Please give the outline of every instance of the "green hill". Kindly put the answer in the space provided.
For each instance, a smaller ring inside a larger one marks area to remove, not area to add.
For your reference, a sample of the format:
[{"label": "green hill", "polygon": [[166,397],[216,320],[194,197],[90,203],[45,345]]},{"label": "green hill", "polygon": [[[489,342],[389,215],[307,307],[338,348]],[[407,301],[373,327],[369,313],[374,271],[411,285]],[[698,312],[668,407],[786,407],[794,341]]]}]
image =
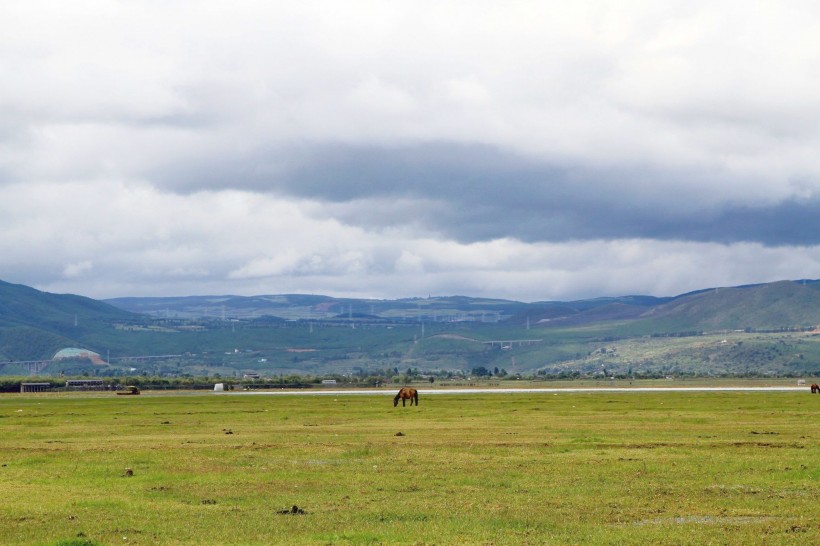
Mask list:
[{"label": "green hill", "polygon": [[679,297],[669,302],[654,307],[637,317],[635,326],[650,331],[671,331],[738,329],[767,329],[812,327],[820,324],[820,291],[813,285],[789,281],[781,281],[767,284],[742,287],[719,288]]},{"label": "green hill", "polygon": [[59,349],[71,346],[86,347],[113,333],[112,323],[133,320],[135,315],[102,302],[76,295],[45,293],[26,286],[0,281],[0,361],[17,360],[35,360],[49,358]]},{"label": "green hill", "polygon": [[49,363],[43,374],[71,370],[99,375],[133,373],[158,375],[215,374],[236,377],[253,370],[269,377],[293,374],[365,374],[375,371],[391,374],[412,370],[469,372],[476,370],[569,376],[612,374],[798,374],[820,369],[820,337],[811,332],[820,321],[820,284],[814,281],[786,282],[703,290],[669,298],[633,295],[564,302],[525,302],[458,296],[383,300],[336,298],[318,295],[202,296],[171,298],[121,298],[102,302],[75,295],[52,294],[0,281],[0,373],[21,373],[20,361],[48,360],[62,347],[80,347],[102,354],[111,365]]}]

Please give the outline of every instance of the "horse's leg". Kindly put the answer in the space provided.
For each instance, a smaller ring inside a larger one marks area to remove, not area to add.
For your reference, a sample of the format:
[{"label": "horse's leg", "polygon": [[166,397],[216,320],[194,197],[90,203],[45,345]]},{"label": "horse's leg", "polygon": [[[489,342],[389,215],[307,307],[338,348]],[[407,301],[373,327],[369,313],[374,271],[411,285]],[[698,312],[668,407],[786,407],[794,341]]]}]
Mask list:
[{"label": "horse's leg", "polygon": [[406,405],[406,398],[402,398],[402,403],[404,408]]}]

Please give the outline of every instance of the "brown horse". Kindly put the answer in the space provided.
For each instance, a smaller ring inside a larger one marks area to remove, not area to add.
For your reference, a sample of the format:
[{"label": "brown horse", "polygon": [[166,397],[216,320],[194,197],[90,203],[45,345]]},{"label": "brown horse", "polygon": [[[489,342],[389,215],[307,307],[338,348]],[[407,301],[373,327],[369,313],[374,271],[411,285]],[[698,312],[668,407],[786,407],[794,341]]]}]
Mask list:
[{"label": "brown horse", "polygon": [[811,392],[812,393],[820,393],[820,385],[819,385],[815,383],[810,386]]},{"label": "brown horse", "polygon": [[418,391],[414,388],[407,387],[403,387],[394,398],[394,408],[398,405],[399,400],[401,400],[404,407],[406,400],[410,400],[412,406],[414,402],[417,407],[418,405]]}]

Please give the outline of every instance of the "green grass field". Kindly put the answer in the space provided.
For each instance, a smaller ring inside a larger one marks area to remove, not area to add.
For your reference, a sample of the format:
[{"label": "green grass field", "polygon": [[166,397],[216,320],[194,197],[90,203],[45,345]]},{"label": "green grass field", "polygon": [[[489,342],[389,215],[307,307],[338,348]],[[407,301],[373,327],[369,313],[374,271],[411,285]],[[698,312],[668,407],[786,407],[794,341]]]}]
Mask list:
[{"label": "green grass field", "polygon": [[[111,395],[4,395],[0,399],[0,541],[4,544],[730,544],[820,544],[820,398],[804,392],[479,394],[421,395],[420,407],[393,408],[388,395],[265,396],[208,394],[123,397]],[[280,514],[296,504],[305,514]]]}]

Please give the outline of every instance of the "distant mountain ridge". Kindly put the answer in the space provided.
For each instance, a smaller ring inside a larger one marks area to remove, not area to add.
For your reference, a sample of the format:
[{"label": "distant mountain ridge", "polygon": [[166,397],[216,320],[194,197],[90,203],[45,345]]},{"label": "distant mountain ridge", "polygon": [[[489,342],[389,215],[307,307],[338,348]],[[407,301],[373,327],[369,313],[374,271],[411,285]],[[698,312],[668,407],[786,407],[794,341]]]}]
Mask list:
[{"label": "distant mountain ridge", "polygon": [[[0,281],[0,363],[13,361],[47,359],[65,347],[79,347],[110,355],[219,354],[219,362],[208,366],[227,366],[240,346],[252,353],[265,344],[285,349],[293,344],[303,348],[320,342],[307,325],[347,327],[327,330],[321,360],[309,364],[316,370],[352,362],[358,358],[365,364],[399,358],[398,362],[412,361],[413,345],[426,334],[434,345],[435,333],[459,330],[461,338],[473,341],[454,343],[451,338],[439,337],[440,361],[463,367],[474,358],[491,358],[485,353],[478,354],[483,339],[551,338],[551,347],[536,348],[528,364],[520,355],[518,365],[537,366],[544,361],[581,356],[575,340],[622,339],[639,336],[672,335],[717,331],[813,329],[820,325],[820,280],[799,280],[705,289],[671,297],[632,295],[571,301],[539,301],[530,303],[499,299],[461,296],[408,298],[392,300],[345,298],[304,294],[241,296],[129,297],[99,301],[76,295],[47,293],[22,285]],[[368,336],[365,350],[356,323],[380,326],[382,334]],[[276,357],[295,369],[300,369],[298,353]],[[279,353],[266,353],[266,360]]]},{"label": "distant mountain ridge", "polygon": [[806,327],[820,324],[820,288],[815,281],[781,281],[765,284],[713,289],[679,297],[655,307],[638,318],[668,328],[699,329],[773,328],[787,326],[801,326]]},{"label": "distant mountain ridge", "polygon": [[0,326],[28,326],[47,329],[62,334],[74,333],[101,321],[114,320],[126,320],[134,317],[132,313],[104,302],[73,294],[54,294],[37,290],[28,286],[0,281]]},{"label": "distant mountain ridge", "polygon": [[651,321],[671,327],[702,328],[769,327],[820,324],[820,280],[798,280],[704,289],[672,297],[633,295],[570,301],[540,301],[529,303],[510,300],[461,296],[398,299],[394,300],[339,298],[321,295],[291,294],[247,296],[124,297],[98,301],[78,295],[41,292],[28,286],[0,281],[0,327],[28,327],[40,329],[62,336],[72,336],[111,320],[133,320],[137,314],[160,318],[223,318],[246,319],[269,316],[290,320],[301,319],[324,319],[348,315],[366,315],[392,319],[525,323],[544,326],[567,326],[612,321]]},{"label": "distant mountain ridge", "polygon": [[508,318],[530,304],[508,300],[459,296],[397,299],[393,300],[342,298],[319,295],[291,294],[242,296],[229,295],[217,296],[155,297],[142,298],[138,297],[106,299],[104,303],[132,312],[162,318],[226,318],[249,319],[267,316],[274,316],[286,319],[324,319],[347,314],[380,316],[386,318],[411,318],[424,317],[428,320],[451,317],[460,317],[464,319],[480,319],[482,315]]},{"label": "distant mountain ridge", "polygon": [[246,319],[269,316],[290,320],[323,319],[348,315],[430,321],[460,320],[484,322],[508,322],[514,325],[526,324],[543,327],[571,327],[598,323],[630,321],[641,327],[686,330],[750,328],[770,328],[820,324],[820,280],[799,280],[745,285],[741,286],[703,289],[671,297],[633,295],[570,301],[543,301],[527,303],[510,300],[456,296],[381,300],[293,294],[254,296],[199,296],[155,298],[117,298],[104,301],[129,312],[164,318],[227,318]]}]

